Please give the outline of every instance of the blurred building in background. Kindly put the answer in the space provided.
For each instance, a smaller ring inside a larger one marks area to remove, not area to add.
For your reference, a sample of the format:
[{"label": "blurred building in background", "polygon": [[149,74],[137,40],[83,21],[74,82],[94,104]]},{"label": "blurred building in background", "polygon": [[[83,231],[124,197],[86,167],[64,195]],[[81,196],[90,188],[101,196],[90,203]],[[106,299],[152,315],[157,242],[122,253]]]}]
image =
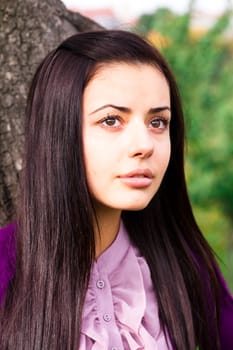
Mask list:
[{"label": "blurred building in background", "polygon": [[121,23],[121,19],[117,15],[114,10],[113,8],[109,7],[98,8],[88,9],[80,9],[77,7],[68,8],[74,12],[79,12],[83,15],[89,18],[90,18],[104,27],[109,28],[107,29],[112,29],[120,27]]},{"label": "blurred building in background", "polygon": [[[96,22],[109,29],[126,29],[135,26],[137,22],[140,15],[133,15],[126,0],[121,6],[115,6],[110,4],[102,7],[98,6],[89,7],[74,5],[70,6],[68,0],[63,0],[63,1],[69,9],[75,12],[79,12],[83,15],[90,18]],[[222,14],[222,11],[211,11],[196,9],[193,13],[193,17],[191,23],[191,31],[193,36],[197,38],[201,36],[207,32],[214,24]],[[226,35],[231,38],[233,37],[233,24],[228,30]]]}]

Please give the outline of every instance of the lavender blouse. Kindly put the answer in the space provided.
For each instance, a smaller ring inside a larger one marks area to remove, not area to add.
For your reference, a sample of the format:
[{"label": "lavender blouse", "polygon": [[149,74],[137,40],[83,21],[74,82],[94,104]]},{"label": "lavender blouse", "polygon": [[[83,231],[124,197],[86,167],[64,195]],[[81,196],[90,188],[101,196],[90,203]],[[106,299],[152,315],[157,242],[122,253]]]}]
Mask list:
[{"label": "lavender blouse", "polygon": [[166,343],[164,335],[160,328],[157,305],[155,298],[149,269],[145,260],[140,254],[136,248],[132,246],[129,240],[123,224],[121,224],[117,237],[110,247],[102,253],[98,259],[93,265],[83,313],[83,322],[80,349],[107,350],[124,350],[149,349],[157,350],[172,349]]},{"label": "lavender blouse", "polygon": [[[171,342],[166,343],[165,336],[160,327],[157,304],[155,298],[149,269],[145,260],[138,251],[131,243],[122,223],[117,237],[110,247],[104,251],[93,265],[83,311],[83,320],[82,324],[80,350],[166,350],[172,350]],[[14,227],[12,225],[0,230],[0,303],[4,295],[9,281],[13,275],[13,267],[14,253],[12,240]],[[222,282],[221,289],[220,334],[222,350],[233,350],[233,300],[221,275],[219,276]]]}]

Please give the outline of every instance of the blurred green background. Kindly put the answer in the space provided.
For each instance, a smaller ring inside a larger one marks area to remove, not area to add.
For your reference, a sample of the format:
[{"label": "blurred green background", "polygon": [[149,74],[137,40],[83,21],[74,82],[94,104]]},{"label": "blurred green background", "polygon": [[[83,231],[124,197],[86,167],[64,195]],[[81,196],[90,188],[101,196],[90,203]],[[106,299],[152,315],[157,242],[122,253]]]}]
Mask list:
[{"label": "blurred green background", "polygon": [[217,17],[213,25],[209,29],[193,27],[193,20],[192,1],[187,14],[179,15],[166,8],[162,8],[151,14],[141,16],[134,30],[146,36],[155,45],[159,48],[167,59],[176,77],[182,98],[186,123],[187,135],[186,170],[189,192],[195,216],[200,227],[218,257],[221,269],[232,291],[233,291],[233,25],[231,8],[226,9],[225,13]]}]

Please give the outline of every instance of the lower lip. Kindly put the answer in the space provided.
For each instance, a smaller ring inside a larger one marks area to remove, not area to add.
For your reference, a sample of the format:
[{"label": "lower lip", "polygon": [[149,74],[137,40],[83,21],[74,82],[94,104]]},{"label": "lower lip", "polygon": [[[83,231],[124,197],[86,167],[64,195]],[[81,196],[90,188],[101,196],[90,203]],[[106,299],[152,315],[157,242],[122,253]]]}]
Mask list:
[{"label": "lower lip", "polygon": [[129,177],[120,177],[120,179],[125,185],[136,188],[144,188],[150,186],[152,182],[152,180],[151,178],[143,177],[145,178]]}]

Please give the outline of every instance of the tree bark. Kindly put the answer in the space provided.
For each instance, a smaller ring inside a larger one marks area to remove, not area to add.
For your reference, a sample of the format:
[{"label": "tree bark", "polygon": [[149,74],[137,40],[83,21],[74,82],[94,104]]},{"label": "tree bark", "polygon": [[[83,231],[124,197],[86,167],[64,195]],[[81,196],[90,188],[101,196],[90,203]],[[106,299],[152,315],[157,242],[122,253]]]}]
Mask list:
[{"label": "tree bark", "polygon": [[24,139],[23,135],[24,113],[27,93],[32,76],[37,66],[47,53],[55,47],[68,36],[81,31],[101,29],[99,25],[78,13],[73,13],[67,10],[60,0],[1,0],[0,5],[0,227],[13,219],[17,197],[17,192],[19,173],[22,167],[22,154]]}]

